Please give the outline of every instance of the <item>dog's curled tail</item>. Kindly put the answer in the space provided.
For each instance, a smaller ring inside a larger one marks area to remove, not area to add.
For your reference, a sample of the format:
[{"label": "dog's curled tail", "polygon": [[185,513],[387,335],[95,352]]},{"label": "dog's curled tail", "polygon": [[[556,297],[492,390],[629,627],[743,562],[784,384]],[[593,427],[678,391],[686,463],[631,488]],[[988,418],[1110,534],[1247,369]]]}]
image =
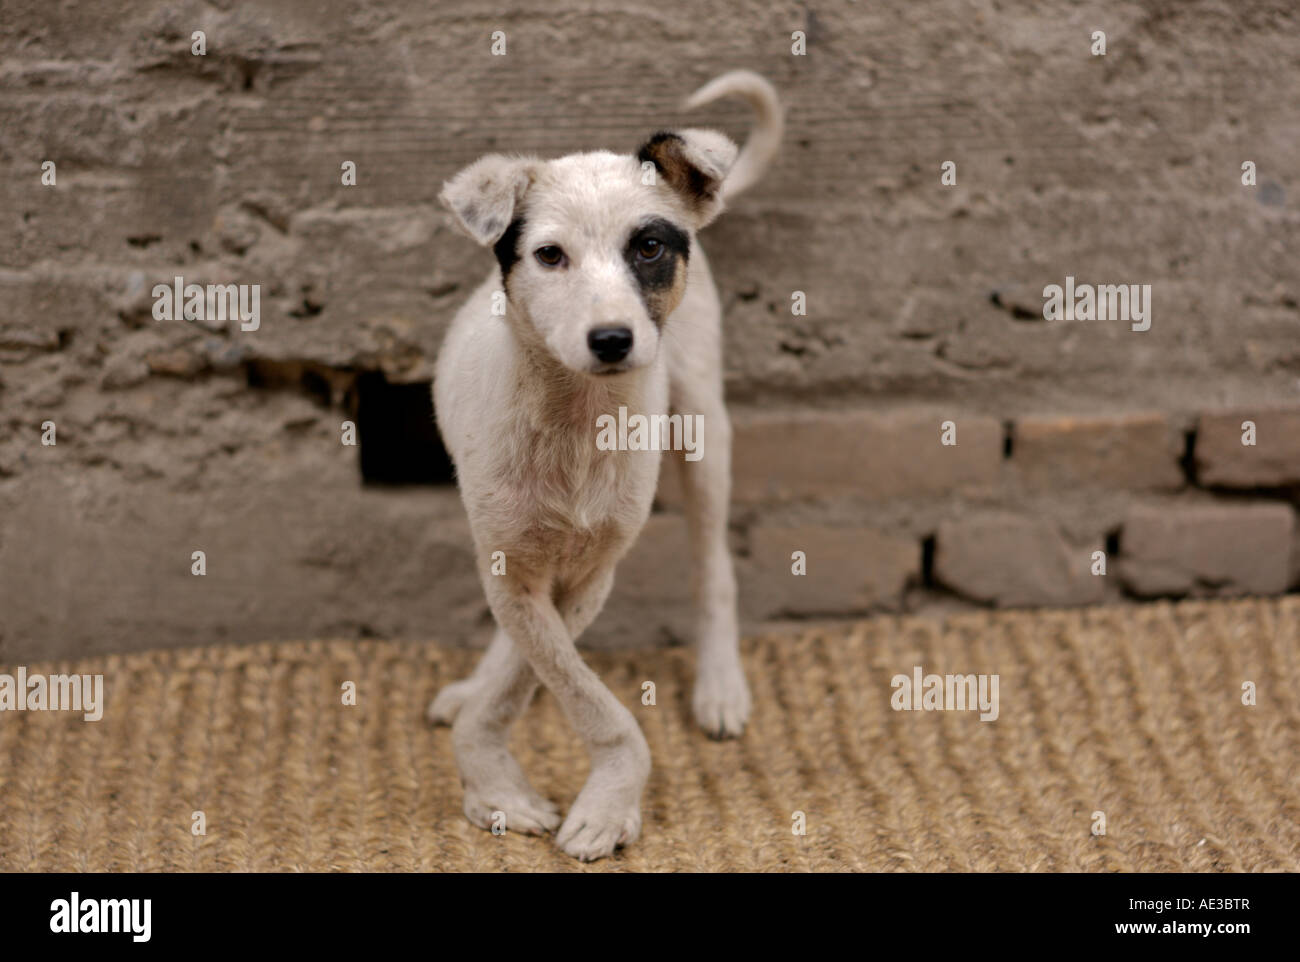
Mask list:
[{"label": "dog's curled tail", "polygon": [[757,115],[757,122],[721,186],[721,195],[724,200],[732,198],[751,187],[761,178],[777,153],[783,134],[784,120],[783,111],[775,90],[767,80],[752,71],[736,70],[721,75],[706,84],[689,97],[685,103],[685,109],[690,110],[729,96],[740,96],[748,102]]}]

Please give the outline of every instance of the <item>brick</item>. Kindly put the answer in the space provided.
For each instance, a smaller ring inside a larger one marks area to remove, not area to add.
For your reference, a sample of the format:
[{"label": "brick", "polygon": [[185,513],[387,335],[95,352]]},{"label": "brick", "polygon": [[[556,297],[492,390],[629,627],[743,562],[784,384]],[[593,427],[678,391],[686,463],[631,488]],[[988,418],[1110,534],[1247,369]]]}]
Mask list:
[{"label": "brick", "polygon": [[[918,497],[943,497],[958,491],[989,490],[1000,480],[1002,432],[999,422],[986,416],[911,411],[888,414],[869,412],[804,412],[751,415],[733,418],[732,501],[739,503],[760,503],[812,498],[854,497],[872,500]],[[679,505],[681,497],[676,468],[665,460],[660,479],[660,502]],[[941,423],[947,419],[957,423],[956,445],[941,445]]]},{"label": "brick", "polygon": [[937,581],[966,597],[1002,607],[1076,605],[1099,602],[1105,593],[1104,578],[1090,574],[1092,549],[1069,546],[1055,526],[1046,520],[999,514],[990,514],[941,523],[936,533],[934,572]]},{"label": "brick", "polygon": [[1121,534],[1121,576],[1126,587],[1140,596],[1278,594],[1287,588],[1295,516],[1290,506],[1280,503],[1255,503],[1251,504],[1135,505],[1127,514]]},{"label": "brick", "polygon": [[[864,527],[772,526],[759,524],[751,531],[751,557],[735,557],[742,619],[748,622],[782,616],[855,614],[878,608],[898,609],[908,579],[920,576],[920,544]],[[652,515],[626,558],[620,563],[611,595],[602,613],[582,639],[583,646],[598,649],[691,641],[692,620],[689,552],[684,518],[676,513]],[[808,559],[807,576],[791,575],[791,551],[804,550]]]},{"label": "brick", "polygon": [[99,387],[104,390],[119,390],[135,386],[143,382],[148,378],[150,371],[149,366],[140,358],[125,354],[120,354],[109,358],[105,364]]},{"label": "brick", "polygon": [[1110,416],[1088,417],[1029,417],[1016,422],[1011,460],[1019,476],[1030,486],[1043,488],[1100,487],[1128,490],[1179,489],[1186,481],[1181,467],[1182,439],[1162,413],[1147,412]]},{"label": "brick", "polygon": [[[741,592],[747,616],[766,618],[794,615],[847,615],[879,608],[898,609],[908,580],[920,578],[921,543],[866,527],[853,527],[813,525],[785,526],[758,524],[751,531],[751,554],[744,566]],[[806,575],[792,574],[792,552],[804,551],[806,559]]]},{"label": "brick", "polygon": [[[473,544],[461,504],[452,490],[359,488],[350,458],[253,485],[210,487],[202,492],[177,492],[153,479],[122,489],[102,490],[84,482],[13,479],[0,487],[0,515],[6,519],[0,547],[0,631],[7,659],[80,657],[110,651],[344,636],[432,638],[446,644],[481,635],[487,608],[473,562]],[[207,552],[207,576],[192,576],[190,555],[197,548]]]},{"label": "brick", "polygon": [[147,355],[145,359],[150,371],[156,374],[185,378],[191,377],[205,369],[206,363],[204,358],[184,348],[177,348],[170,350],[153,352]]},{"label": "brick", "polygon": [[[1235,488],[1271,487],[1300,484],[1300,409],[1248,409],[1203,415],[1199,420],[1195,451],[1198,482],[1207,486]],[[1249,420],[1255,423],[1255,445],[1242,445],[1243,422]]]},{"label": "brick", "polygon": [[18,350],[53,351],[59,349],[60,343],[58,331],[52,327],[41,328],[30,326],[4,325],[0,327],[0,350]]},{"label": "brick", "polygon": [[37,352],[58,351],[61,346],[60,331],[100,333],[104,330],[114,330],[118,324],[92,273],[83,270],[50,268],[41,271],[17,272],[0,269],[0,301],[4,306],[4,324],[0,334],[0,349]]}]

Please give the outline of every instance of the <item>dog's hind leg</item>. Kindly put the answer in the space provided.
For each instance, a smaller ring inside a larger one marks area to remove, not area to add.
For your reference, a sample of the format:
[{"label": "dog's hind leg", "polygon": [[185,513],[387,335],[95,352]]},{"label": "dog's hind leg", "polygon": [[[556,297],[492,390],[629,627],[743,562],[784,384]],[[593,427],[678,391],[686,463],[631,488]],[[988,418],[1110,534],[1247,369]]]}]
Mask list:
[{"label": "dog's hind leg", "polygon": [[730,476],[731,427],[721,393],[721,385],[688,378],[674,385],[673,409],[685,418],[697,414],[702,415],[703,431],[700,460],[686,461],[684,451],[676,454],[683,490],[690,548],[697,673],[692,702],[693,714],[698,724],[713,737],[734,737],[742,734],[751,710],[751,697],[739,657],[736,577],[727,541]]},{"label": "dog's hind leg", "polygon": [[518,763],[508,749],[509,728],[527,706],[538,685],[536,674],[507,634],[499,628],[490,647],[471,677],[456,684],[465,686],[453,727],[453,744],[465,793],[464,812],[472,823],[489,830],[504,816],[504,829],[532,834],[552,831],[560,825],[559,809],[532,788]]}]

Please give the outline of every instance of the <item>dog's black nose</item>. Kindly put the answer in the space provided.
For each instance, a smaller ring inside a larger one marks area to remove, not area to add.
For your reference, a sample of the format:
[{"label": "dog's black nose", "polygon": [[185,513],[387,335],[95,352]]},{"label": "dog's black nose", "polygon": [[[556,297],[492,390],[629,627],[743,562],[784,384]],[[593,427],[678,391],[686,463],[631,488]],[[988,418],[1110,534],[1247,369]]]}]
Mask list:
[{"label": "dog's black nose", "polygon": [[624,327],[602,327],[591,330],[588,335],[588,345],[597,358],[603,363],[613,363],[623,360],[630,352],[633,342],[633,335],[631,329]]}]

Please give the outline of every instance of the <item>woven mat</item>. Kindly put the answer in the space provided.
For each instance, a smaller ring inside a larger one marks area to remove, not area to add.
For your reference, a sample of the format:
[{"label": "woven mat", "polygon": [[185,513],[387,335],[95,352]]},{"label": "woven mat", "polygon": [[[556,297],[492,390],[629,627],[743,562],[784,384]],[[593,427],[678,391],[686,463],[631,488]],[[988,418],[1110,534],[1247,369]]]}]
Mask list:
[{"label": "woven mat", "polygon": [[[712,742],[693,729],[688,716],[691,655],[680,649],[589,656],[590,661],[641,721],[655,764],[644,800],[642,839],[617,857],[584,867],[559,854],[548,839],[484,833],[464,820],[448,731],[423,722],[424,706],[442,684],[466,674],[476,655],[419,644],[314,642],[158,652],[27,667],[29,672],[75,671],[105,674],[107,711],[97,724],[60,712],[0,712],[0,869],[11,871],[370,870],[375,871],[626,870],[1183,871],[1300,870],[1300,597],[1044,612],[990,612],[939,619],[894,618],[747,640],[744,653],[757,705],[750,729],[740,742]],[[543,692],[517,728],[517,754],[538,789],[567,807],[584,781],[586,758],[552,698]],[[919,665],[935,673],[998,673],[1001,717],[982,723],[973,712],[893,712],[890,679]],[[357,682],[358,705],[344,707],[340,694],[344,681]],[[640,705],[644,680],[657,683],[657,706]],[[1242,705],[1241,682],[1257,684],[1258,705]],[[204,812],[207,835],[191,834],[194,811]],[[805,813],[806,835],[792,833],[794,811]],[[1096,811],[1105,812],[1106,835],[1091,833]]]}]

